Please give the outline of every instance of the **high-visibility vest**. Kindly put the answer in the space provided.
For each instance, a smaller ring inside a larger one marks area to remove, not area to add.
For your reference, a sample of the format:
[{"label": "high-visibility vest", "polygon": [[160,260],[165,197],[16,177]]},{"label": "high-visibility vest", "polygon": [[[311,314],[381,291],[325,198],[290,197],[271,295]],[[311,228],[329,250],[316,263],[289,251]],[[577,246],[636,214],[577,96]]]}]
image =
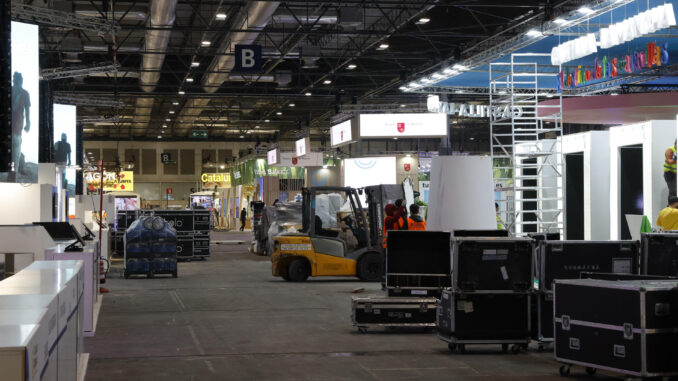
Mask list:
[{"label": "high-visibility vest", "polygon": [[[664,167],[664,172],[671,172],[676,173],[677,171],[677,167],[676,163],[671,164],[666,161],[665,160]],[[675,146],[668,147],[672,152],[675,158],[675,156],[677,151]]]},{"label": "high-visibility vest", "polygon": [[424,220],[420,221],[416,221],[411,218],[408,217],[408,226],[409,230],[426,230],[426,221]]}]

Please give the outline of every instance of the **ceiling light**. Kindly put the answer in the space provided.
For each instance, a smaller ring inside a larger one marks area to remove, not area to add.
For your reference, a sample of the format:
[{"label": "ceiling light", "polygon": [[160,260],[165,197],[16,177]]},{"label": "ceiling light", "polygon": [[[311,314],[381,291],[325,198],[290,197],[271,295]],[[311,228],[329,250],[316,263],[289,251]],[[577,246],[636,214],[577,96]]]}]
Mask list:
[{"label": "ceiling light", "polygon": [[290,107],[295,107],[295,104],[294,103],[290,103],[289,106]]},{"label": "ceiling light", "polygon": [[439,79],[444,77],[444,75],[440,73],[436,73],[432,74],[432,77],[436,79]]},{"label": "ceiling light", "polygon": [[407,91],[407,87],[405,86],[401,86],[400,85],[399,90],[403,91]]},{"label": "ceiling light", "polygon": [[181,90],[179,91],[178,92],[179,95],[183,95],[186,93],[182,90]]},{"label": "ceiling light", "polygon": [[410,158],[411,156],[411,154],[406,154],[406,157]]},{"label": "ceiling light", "polygon": [[225,166],[224,165],[220,165],[220,169],[225,169]]},{"label": "ceiling light", "polygon": [[397,137],[393,137],[393,140],[398,140],[398,138]]},{"label": "ceiling light", "polygon": [[584,6],[578,9],[579,14],[580,13],[586,15],[592,14],[594,12],[591,8]]},{"label": "ceiling light", "polygon": [[192,61],[194,62],[191,62],[191,67],[199,67],[200,65],[200,63],[196,61]]},{"label": "ceiling light", "polygon": [[430,18],[423,17],[419,19],[416,24],[425,24],[429,22],[430,20]]},{"label": "ceiling light", "polygon": [[532,29],[527,32],[526,33],[527,36],[532,37],[539,37],[543,36],[543,33],[535,29]]},{"label": "ceiling light", "polygon": [[356,68],[358,66],[355,64],[349,64],[348,66],[347,64],[347,69],[350,70],[352,70]]},{"label": "ceiling light", "polygon": [[258,129],[261,127],[258,125],[256,125],[255,128]]},{"label": "ceiling light", "polygon": [[327,169],[329,167],[327,165],[323,165],[323,169]]},{"label": "ceiling light", "polygon": [[169,113],[169,114],[173,114],[176,112],[174,110],[170,110]]},{"label": "ceiling light", "polygon": [[179,102],[178,101],[175,101],[171,103],[176,106],[177,105],[179,105]]},{"label": "ceiling light", "polygon": [[189,77],[187,79],[186,77],[186,82],[190,82],[189,83],[194,81],[193,78]]},{"label": "ceiling light", "polygon": [[279,116],[283,114],[282,113],[281,111],[277,111],[279,112],[275,112],[277,113],[275,114]]},{"label": "ceiling light", "polygon": [[270,119],[267,119],[263,122],[268,123],[270,122]]},{"label": "ceiling light", "polygon": [[379,45],[378,50],[384,50],[389,48],[389,44],[385,43],[383,43]]},{"label": "ceiling light", "polygon": [[158,135],[157,138],[160,139],[163,137],[160,135]]},{"label": "ceiling light", "polygon": [[313,94],[311,92],[307,92],[306,91],[305,96],[310,96]]},{"label": "ceiling light", "polygon": [[562,18],[558,18],[552,21],[554,22],[554,23],[558,25],[563,25],[567,23],[568,21]]},{"label": "ceiling light", "polygon": [[473,141],[476,139],[474,137],[470,137],[469,140]]},{"label": "ceiling light", "polygon": [[227,17],[228,16],[224,13],[217,13],[216,15],[216,19],[219,20],[225,20]]},{"label": "ceiling light", "polygon": [[327,79],[323,81],[323,84],[328,85],[332,83],[332,81],[328,79]]},{"label": "ceiling light", "polygon": [[163,130],[161,130],[161,133],[164,134],[166,132]]},{"label": "ceiling light", "polygon": [[162,126],[163,128],[167,128],[167,124],[163,124]]},{"label": "ceiling light", "polygon": [[405,104],[401,104],[400,107],[403,108],[407,106]]},{"label": "ceiling light", "polygon": [[244,135],[240,135],[240,138],[243,139],[244,139]]},{"label": "ceiling light", "polygon": [[202,46],[207,47],[211,45],[211,42],[208,40],[203,40],[201,43]]},{"label": "ceiling light", "polygon": [[167,122],[171,122],[171,119],[169,118],[166,119]]},{"label": "ceiling light", "polygon": [[455,64],[453,67],[453,69],[460,71],[463,71],[468,70],[468,67],[460,64]]},{"label": "ceiling light", "polygon": [[251,134],[252,132],[248,130],[249,131],[246,131],[247,134]]}]

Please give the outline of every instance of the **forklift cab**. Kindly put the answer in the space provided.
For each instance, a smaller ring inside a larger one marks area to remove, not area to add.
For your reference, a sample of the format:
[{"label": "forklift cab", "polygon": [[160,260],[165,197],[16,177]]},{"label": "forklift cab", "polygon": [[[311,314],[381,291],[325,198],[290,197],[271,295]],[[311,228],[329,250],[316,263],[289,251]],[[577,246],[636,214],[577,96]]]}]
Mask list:
[{"label": "forklift cab", "polygon": [[339,187],[302,188],[303,199],[302,204],[302,232],[308,234],[316,252],[337,257],[356,259],[363,253],[367,251],[372,245],[368,231],[367,219],[356,189]]}]

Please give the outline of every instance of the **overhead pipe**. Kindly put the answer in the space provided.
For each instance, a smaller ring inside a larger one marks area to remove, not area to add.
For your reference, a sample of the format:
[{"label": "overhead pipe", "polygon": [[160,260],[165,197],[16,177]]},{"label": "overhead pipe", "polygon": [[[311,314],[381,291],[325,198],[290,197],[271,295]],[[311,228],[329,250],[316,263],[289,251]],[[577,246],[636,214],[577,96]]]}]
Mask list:
[{"label": "overhead pipe", "polygon": [[338,21],[338,16],[335,11],[334,15],[326,13],[320,16],[316,15],[298,14],[294,14],[288,11],[283,11],[273,15],[271,19],[272,23],[281,24],[283,23],[288,24],[299,24],[297,23],[306,24],[336,24]]}]

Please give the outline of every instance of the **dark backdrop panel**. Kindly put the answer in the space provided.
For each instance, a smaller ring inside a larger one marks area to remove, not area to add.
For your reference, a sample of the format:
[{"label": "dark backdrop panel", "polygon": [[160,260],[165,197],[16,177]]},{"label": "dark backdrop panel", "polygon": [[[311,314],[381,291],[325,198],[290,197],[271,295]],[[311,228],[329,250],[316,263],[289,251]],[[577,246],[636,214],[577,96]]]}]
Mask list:
[{"label": "dark backdrop panel", "polygon": [[621,239],[631,239],[631,235],[626,220],[625,214],[637,214],[642,215],[644,210],[643,201],[643,178],[642,155],[642,145],[625,146],[620,148],[620,190],[621,196],[620,200],[621,204],[619,209],[620,213],[621,231]]},{"label": "dark backdrop panel", "polygon": [[583,153],[574,153],[565,155],[565,159],[566,201],[566,227],[567,235],[566,239],[571,240],[584,240],[584,157]]},{"label": "dark backdrop panel", "polygon": [[11,151],[12,147],[11,124],[11,58],[10,54],[11,50],[11,6],[10,1],[2,1],[0,4],[0,172],[10,172],[12,157]]}]

